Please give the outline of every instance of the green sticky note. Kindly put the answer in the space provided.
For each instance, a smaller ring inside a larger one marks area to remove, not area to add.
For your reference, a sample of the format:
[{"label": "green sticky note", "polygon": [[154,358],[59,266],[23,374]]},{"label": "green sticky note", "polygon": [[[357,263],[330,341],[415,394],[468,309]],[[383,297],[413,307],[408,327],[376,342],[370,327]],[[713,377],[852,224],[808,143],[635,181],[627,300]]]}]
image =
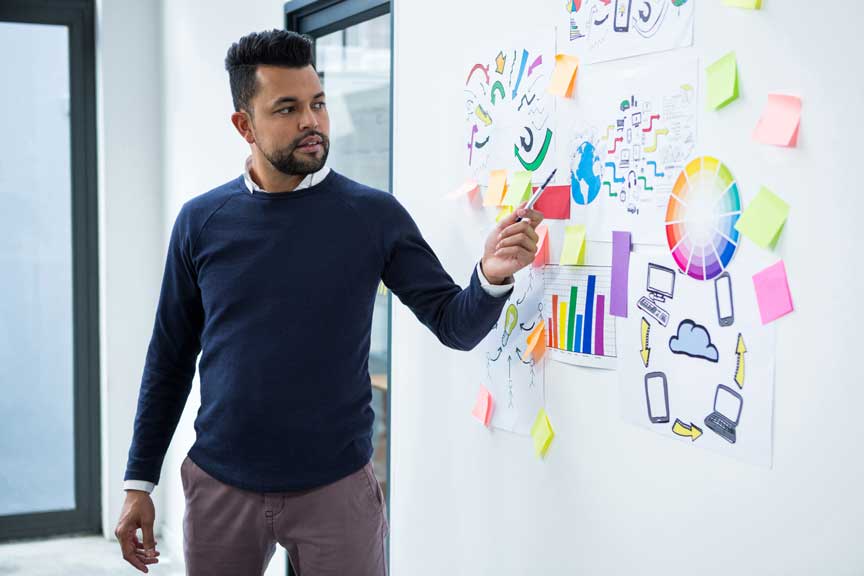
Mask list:
[{"label": "green sticky note", "polygon": [[774,248],[788,216],[790,207],[786,202],[763,186],[760,191],[747,207],[735,225],[736,229],[762,248]]},{"label": "green sticky note", "polygon": [[730,52],[709,66],[707,70],[708,106],[712,109],[719,109],[727,105],[739,97],[738,84],[737,63],[734,51]]},{"label": "green sticky note", "polygon": [[724,0],[725,5],[739,8],[757,10],[761,9],[762,0]]},{"label": "green sticky note", "polygon": [[559,264],[564,265],[584,265],[586,229],[584,225],[574,225],[565,227],[565,233],[562,251]]},{"label": "green sticky note", "polygon": [[510,179],[507,192],[502,202],[502,206],[516,206],[529,199],[531,191],[531,186],[532,172],[528,171],[522,171],[514,174]]},{"label": "green sticky note", "polygon": [[554,436],[554,431],[551,426],[551,424],[545,409],[541,408],[531,429],[531,433],[533,440],[535,452],[540,457],[544,456]]}]

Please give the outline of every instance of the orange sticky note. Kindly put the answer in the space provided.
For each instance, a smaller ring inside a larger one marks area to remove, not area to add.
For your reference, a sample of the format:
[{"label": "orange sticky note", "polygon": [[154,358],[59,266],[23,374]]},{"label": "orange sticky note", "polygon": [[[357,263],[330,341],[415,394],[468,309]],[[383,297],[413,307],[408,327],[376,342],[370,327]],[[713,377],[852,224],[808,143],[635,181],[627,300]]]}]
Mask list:
[{"label": "orange sticky note", "polygon": [[556,96],[571,97],[575,83],[579,62],[578,58],[565,54],[557,54],[555,58],[555,67],[548,86],[548,92]]},{"label": "orange sticky note", "polygon": [[537,252],[533,264],[534,267],[541,267],[547,264],[549,256],[548,229],[547,225],[545,223],[541,223],[536,229],[536,233],[538,234],[538,239]]},{"label": "orange sticky note", "polygon": [[780,94],[768,94],[768,102],[758,123],[753,133],[753,140],[767,144],[784,147],[797,147],[802,102],[800,98],[796,96]]},{"label": "orange sticky note", "polygon": [[506,170],[495,170],[490,173],[488,185],[486,192],[483,199],[483,206],[500,206],[505,193],[507,173]]},{"label": "orange sticky note", "polygon": [[546,337],[545,322],[541,319],[528,336],[526,340],[526,345],[525,356],[533,355],[534,360],[537,361],[541,360],[546,350]]},{"label": "orange sticky note", "polygon": [[488,390],[485,386],[481,385],[475,405],[472,411],[472,416],[488,427],[491,417],[493,401],[492,397]]}]

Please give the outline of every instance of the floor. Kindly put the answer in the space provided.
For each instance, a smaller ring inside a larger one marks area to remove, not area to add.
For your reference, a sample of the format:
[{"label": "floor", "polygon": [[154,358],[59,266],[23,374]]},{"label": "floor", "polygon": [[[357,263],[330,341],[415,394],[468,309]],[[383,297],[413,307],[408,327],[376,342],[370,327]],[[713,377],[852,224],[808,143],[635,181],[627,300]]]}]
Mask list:
[{"label": "floor", "polygon": [[[98,536],[83,536],[4,544],[0,545],[0,576],[109,576],[143,574],[124,561],[117,543]],[[172,559],[165,556],[163,551],[159,564],[152,568],[150,574],[161,576],[181,576],[185,574],[182,559]]]}]

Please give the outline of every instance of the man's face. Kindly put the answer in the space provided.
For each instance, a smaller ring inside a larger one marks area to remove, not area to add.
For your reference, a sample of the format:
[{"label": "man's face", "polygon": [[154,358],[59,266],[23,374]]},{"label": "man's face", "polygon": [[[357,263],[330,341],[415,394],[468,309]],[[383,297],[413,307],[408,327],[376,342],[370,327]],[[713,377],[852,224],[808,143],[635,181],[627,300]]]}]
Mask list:
[{"label": "man's face", "polygon": [[279,171],[288,175],[306,175],[320,170],[326,161],[329,150],[329,119],[325,103],[325,97],[317,74],[311,65],[301,68],[289,68],[273,66],[259,66],[256,72],[257,90],[250,104],[253,110],[252,127],[255,138],[255,144],[268,161]]}]

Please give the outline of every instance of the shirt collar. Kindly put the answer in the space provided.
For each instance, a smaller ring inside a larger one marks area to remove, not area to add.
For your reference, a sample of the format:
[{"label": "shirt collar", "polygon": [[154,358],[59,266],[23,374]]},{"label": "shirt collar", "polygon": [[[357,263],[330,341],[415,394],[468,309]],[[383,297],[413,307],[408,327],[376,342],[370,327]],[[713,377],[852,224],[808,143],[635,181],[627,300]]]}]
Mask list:
[{"label": "shirt collar", "polygon": [[[330,173],[330,167],[324,166],[318,171],[310,174],[303,178],[294,191],[305,189],[320,183]],[[250,171],[252,160],[251,155],[245,160],[244,180],[247,190],[251,193],[267,193],[252,179]]]}]

